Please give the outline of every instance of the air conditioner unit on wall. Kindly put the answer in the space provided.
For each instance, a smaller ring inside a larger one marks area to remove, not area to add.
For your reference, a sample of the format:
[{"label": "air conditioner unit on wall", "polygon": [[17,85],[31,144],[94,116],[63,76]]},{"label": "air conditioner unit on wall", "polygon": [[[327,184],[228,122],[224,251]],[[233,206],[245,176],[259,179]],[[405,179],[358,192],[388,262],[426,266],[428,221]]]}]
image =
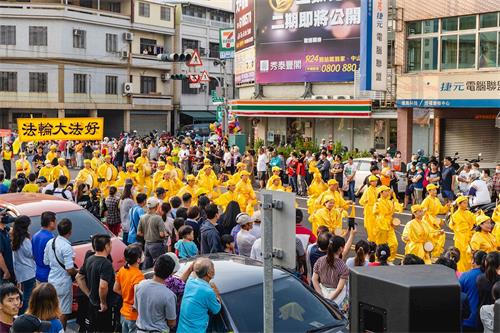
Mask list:
[{"label": "air conditioner unit on wall", "polygon": [[316,100],[322,100],[331,99],[331,96],[325,95],[313,95],[312,94],[311,99]]},{"label": "air conditioner unit on wall", "polygon": [[170,80],[170,74],[166,73],[162,73],[160,77],[160,78],[162,82],[166,82],[166,81]]},{"label": "air conditioner unit on wall", "polygon": [[123,94],[126,95],[131,95],[133,91],[133,84],[130,82],[126,82],[128,83],[124,83],[123,88]]},{"label": "air conditioner unit on wall", "polygon": [[333,99],[341,100],[342,99],[348,100],[353,99],[353,97],[349,95],[335,95],[334,94]]},{"label": "air conditioner unit on wall", "polygon": [[127,59],[129,56],[129,52],[127,51],[121,51],[121,52],[120,54],[122,59]]},{"label": "air conditioner unit on wall", "polygon": [[133,33],[128,32],[124,32],[126,33],[123,33],[123,39],[126,41],[133,41]]}]

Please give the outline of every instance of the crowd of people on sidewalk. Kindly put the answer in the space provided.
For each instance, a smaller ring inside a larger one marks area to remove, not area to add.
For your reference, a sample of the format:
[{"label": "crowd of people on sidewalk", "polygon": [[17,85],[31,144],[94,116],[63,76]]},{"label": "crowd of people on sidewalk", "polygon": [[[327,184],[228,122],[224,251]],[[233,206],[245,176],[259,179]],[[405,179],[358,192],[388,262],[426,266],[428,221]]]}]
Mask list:
[{"label": "crowd of people on sidewalk", "polygon": [[[296,209],[296,276],[348,313],[349,269],[356,266],[395,265],[398,243],[396,214],[409,205],[413,220],[406,224],[400,238],[405,244],[405,256],[401,264],[443,264],[454,270],[465,294],[462,308],[464,330],[477,331],[492,329],[493,303],[500,295],[500,205],[490,217],[481,211],[472,213],[469,206],[490,202],[500,194],[500,164],[490,182],[485,171],[478,177],[479,165],[467,166],[456,176],[450,158],[444,158],[442,165],[435,159],[422,163],[416,154],[406,166],[399,154],[383,156],[373,154],[370,173],[356,194],[355,179],[357,167],[352,157],[333,156],[328,145],[322,143],[320,152],[294,151],[286,157],[271,147],[240,153],[239,147],[222,144],[201,144],[164,137],[136,137],[124,135],[117,139],[105,139],[101,142],[51,142],[25,145],[16,155],[6,143],[1,151],[5,171],[0,173],[0,193],[27,192],[44,193],[73,201],[93,214],[127,245],[124,255],[126,264],[116,273],[111,262],[112,242],[109,234],[94,235],[91,240],[93,251],[88,252],[82,267],[76,267],[71,243],[72,221],[48,211],[41,215],[41,229],[34,235],[29,234],[31,219],[26,216],[11,217],[5,214],[0,221],[0,332],[8,331],[59,332],[65,329],[69,315],[73,313],[73,283],[77,283],[82,294],[79,325],[92,332],[114,332],[119,326],[123,332],[206,331],[210,315],[221,311],[221,298],[217,287],[212,280],[216,273],[214,264],[203,254],[220,253],[236,254],[262,261],[261,226],[263,222],[258,200],[258,189],[295,192],[307,197],[308,220],[312,227],[307,229],[302,209]],[[358,231],[355,225],[345,223],[354,213],[357,198],[364,211],[364,226],[368,236],[354,243],[355,257],[348,257]],[[404,203],[400,203],[395,190],[396,172],[406,171],[410,180]],[[454,247],[445,249],[445,224],[454,234]],[[8,168],[14,161],[16,175],[12,180]],[[143,272],[152,269],[153,277],[146,280]],[[179,258],[190,262],[180,270]],[[78,169],[77,177],[72,177],[69,168]],[[438,216],[448,214],[446,221]],[[461,193],[455,191],[455,181]]]}]

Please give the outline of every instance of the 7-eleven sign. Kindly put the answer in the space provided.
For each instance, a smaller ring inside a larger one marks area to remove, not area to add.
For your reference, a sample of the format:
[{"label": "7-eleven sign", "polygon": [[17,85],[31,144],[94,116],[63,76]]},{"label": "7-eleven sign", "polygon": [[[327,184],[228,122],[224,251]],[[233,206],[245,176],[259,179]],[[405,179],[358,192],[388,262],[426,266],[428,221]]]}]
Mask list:
[{"label": "7-eleven sign", "polygon": [[230,59],[234,58],[235,44],[235,33],[233,28],[229,28],[231,29],[220,29],[219,35],[220,37],[219,42],[220,58],[223,59]]}]

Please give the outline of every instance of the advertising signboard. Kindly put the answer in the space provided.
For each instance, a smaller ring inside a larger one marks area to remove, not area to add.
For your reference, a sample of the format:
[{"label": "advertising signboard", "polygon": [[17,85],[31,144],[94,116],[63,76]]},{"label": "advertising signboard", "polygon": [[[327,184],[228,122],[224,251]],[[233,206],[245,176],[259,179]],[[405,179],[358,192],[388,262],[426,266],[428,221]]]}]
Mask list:
[{"label": "advertising signboard", "polygon": [[236,85],[239,85],[254,82],[255,80],[255,45],[244,50],[240,51],[236,53],[235,70],[235,81]]},{"label": "advertising signboard", "polygon": [[230,29],[220,29],[219,34],[219,41],[220,59],[233,59],[234,57],[235,41],[235,33],[233,28],[228,28]]},{"label": "advertising signboard", "polygon": [[263,0],[255,2],[256,76],[256,83],[309,82],[346,82],[354,80],[354,71],[359,70],[360,27],[361,15],[360,0],[328,1],[306,0]]},{"label": "advertising signboard", "polygon": [[236,0],[235,4],[236,40],[236,52],[240,51],[254,45],[254,0]]}]

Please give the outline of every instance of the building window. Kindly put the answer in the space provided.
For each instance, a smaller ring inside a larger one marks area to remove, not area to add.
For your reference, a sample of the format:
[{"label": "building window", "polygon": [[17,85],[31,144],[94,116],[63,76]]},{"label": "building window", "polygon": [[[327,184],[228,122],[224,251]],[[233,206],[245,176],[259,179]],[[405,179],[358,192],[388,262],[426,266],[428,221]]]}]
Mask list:
[{"label": "building window", "polygon": [[116,13],[121,13],[121,3],[119,2],[101,2],[100,5],[101,10],[104,10]]},{"label": "building window", "polygon": [[87,93],[87,75],[85,74],[74,74],[74,87],[73,92],[82,94]]},{"label": "building window", "polygon": [[0,28],[0,45],[16,45],[16,26],[5,25],[1,25]]},{"label": "building window", "polygon": [[406,44],[406,70],[410,72],[414,71],[492,68],[500,66],[500,12],[491,13],[418,21],[406,22],[407,39]]},{"label": "building window", "polygon": [[106,76],[105,80],[106,90],[106,94],[109,95],[117,95],[117,76]]},{"label": "building window", "polygon": [[191,95],[200,93],[198,92],[200,91],[196,88],[190,88],[189,84],[190,86],[189,80],[185,79],[187,80],[182,80],[182,94],[189,94]]},{"label": "building window", "polygon": [[146,17],[150,17],[150,5],[146,3],[140,2],[139,5],[139,16]]},{"label": "building window", "polygon": [[140,41],[140,53],[144,55],[157,55],[163,53],[164,49],[163,47],[159,46],[157,46],[157,41],[152,39],[141,38]]},{"label": "building window", "polygon": [[160,19],[164,21],[171,21],[171,11],[170,7],[168,7],[162,6],[161,8],[160,15]]},{"label": "building window", "polygon": [[187,48],[188,49],[198,50],[200,42],[196,40],[184,39],[182,39],[182,49],[184,52]]},{"label": "building window", "polygon": [[86,48],[86,32],[85,30],[77,29],[73,29],[73,48],[77,48],[84,49]]},{"label": "building window", "polygon": [[106,37],[106,52],[113,53],[117,52],[118,47],[117,46],[117,35],[115,34],[108,34],[107,32]]},{"label": "building window", "polygon": [[29,45],[32,46],[47,46],[47,27],[41,26],[30,26],[29,29]]},{"label": "building window", "polygon": [[0,91],[5,92],[17,92],[17,72],[0,72]]},{"label": "building window", "polygon": [[156,91],[156,82],[157,78],[155,77],[145,76],[141,76],[141,80],[140,93],[142,94],[146,94],[155,93]]},{"label": "building window", "polygon": [[217,43],[210,43],[209,46],[209,56],[212,58],[219,58],[220,56],[219,44]]},{"label": "building window", "polygon": [[187,5],[189,6],[184,6],[182,7],[182,11],[183,15],[185,15],[200,18],[206,18],[206,10],[205,8],[193,5]]},{"label": "building window", "polygon": [[30,92],[41,93],[47,93],[48,91],[47,86],[48,88],[48,73],[40,72],[30,72],[29,75],[29,90]]},{"label": "building window", "polygon": [[228,12],[221,11],[217,10],[211,10],[210,15],[210,19],[213,21],[223,22],[230,23],[231,21],[231,14]]}]

